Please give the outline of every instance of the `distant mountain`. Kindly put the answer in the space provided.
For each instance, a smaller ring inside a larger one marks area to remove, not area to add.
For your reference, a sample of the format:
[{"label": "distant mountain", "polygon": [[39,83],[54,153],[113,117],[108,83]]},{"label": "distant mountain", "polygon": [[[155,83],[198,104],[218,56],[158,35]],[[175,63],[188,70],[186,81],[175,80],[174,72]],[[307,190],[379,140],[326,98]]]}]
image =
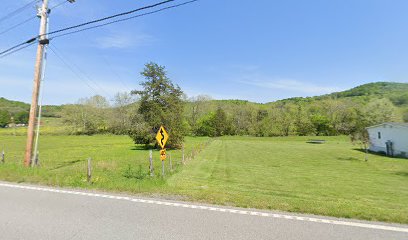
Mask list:
[{"label": "distant mountain", "polygon": [[345,99],[347,98],[352,100],[359,101],[367,102],[371,100],[376,99],[386,98],[393,102],[395,106],[404,108],[408,106],[408,83],[382,82],[377,82],[375,83],[370,83],[358,86],[349,90],[318,96],[312,97],[295,97],[277,101],[278,102],[283,102],[316,101],[330,98],[339,99]]},{"label": "distant mountain", "polygon": [[[360,101],[367,101],[372,99],[387,98],[393,102],[398,107],[408,108],[408,83],[384,82],[377,82],[375,83],[370,83],[355,87],[349,90],[319,96],[302,98],[304,97],[297,97],[276,101],[279,102],[316,101],[331,98],[338,98],[336,99],[347,98],[354,99]],[[30,105],[26,103],[8,100],[4,98],[0,98],[0,110],[6,110],[12,113],[24,111],[29,111]],[[251,102],[244,100],[213,100],[214,108],[219,104],[226,105],[264,105]],[[63,106],[45,106],[44,109],[45,114],[51,116],[55,115],[58,116]],[[274,103],[267,103],[266,105]]]},{"label": "distant mountain", "polygon": [[371,83],[362,85],[342,92],[338,92],[326,95],[321,97],[347,98],[359,97],[360,98],[373,98],[371,97],[380,98],[387,98],[391,100],[396,106],[408,105],[408,83],[383,82],[377,82],[375,83]]},{"label": "distant mountain", "polygon": [[26,103],[22,102],[9,100],[2,97],[0,97],[0,110],[4,110],[10,113],[27,112],[29,111],[30,105]]},{"label": "distant mountain", "polygon": [[[14,116],[15,114],[24,112],[28,114],[28,113],[30,109],[30,104],[24,103],[24,102],[9,100],[5,98],[1,97],[0,98],[0,111],[7,111],[10,115]],[[62,109],[62,106],[54,106],[48,105],[43,107],[43,116],[48,117],[59,117],[60,113]]]}]

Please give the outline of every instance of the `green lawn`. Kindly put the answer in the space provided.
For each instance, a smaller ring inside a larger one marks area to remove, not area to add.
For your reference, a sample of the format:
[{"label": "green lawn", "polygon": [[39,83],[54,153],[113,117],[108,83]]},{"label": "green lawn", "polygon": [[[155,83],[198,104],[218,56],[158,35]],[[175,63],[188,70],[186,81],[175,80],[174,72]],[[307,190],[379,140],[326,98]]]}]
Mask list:
[{"label": "green lawn", "polygon": [[[155,172],[155,177],[149,177],[149,150],[140,145],[135,145],[128,136],[101,135],[91,136],[42,136],[39,148],[41,167],[32,169],[23,168],[24,151],[26,138],[22,136],[13,136],[3,135],[0,131],[0,152],[4,147],[6,154],[6,164],[0,166],[0,179],[9,181],[38,183],[50,185],[92,188],[117,191],[138,192],[155,192],[165,187],[166,179],[161,177],[161,163],[159,159],[159,151],[154,148],[153,153]],[[168,150],[167,154],[172,157],[173,172],[170,171],[169,160],[165,165],[167,178],[181,170],[181,150]],[[204,147],[211,139],[207,138],[192,138],[187,137],[185,150],[186,156],[190,157],[192,152]],[[87,158],[92,158],[93,176],[93,182],[91,186],[86,181]]]},{"label": "green lawn", "polygon": [[[171,151],[175,170],[170,174],[166,161],[167,174],[165,178],[160,177],[160,162],[158,158],[158,151],[155,151],[156,176],[152,178],[146,175],[148,168],[148,151],[139,146],[135,146],[127,136],[43,136],[41,144],[41,169],[26,169],[21,166],[25,141],[24,137],[4,136],[0,135],[0,148],[5,144],[8,157],[6,164],[0,166],[0,179],[21,182],[32,182],[53,185],[79,187],[148,194],[159,194],[195,201],[244,207],[279,210],[392,222],[408,223],[408,160],[369,155],[368,163],[364,161],[364,153],[354,149],[347,137],[324,137],[326,144],[306,144],[307,137],[270,138],[226,137],[213,140],[195,159],[189,161],[185,167],[181,165],[181,151]],[[86,161],[87,157],[92,157],[94,164],[94,182],[91,186],[86,183]],[[189,154],[192,149],[209,141],[211,139],[187,137],[186,142],[186,150]]]}]

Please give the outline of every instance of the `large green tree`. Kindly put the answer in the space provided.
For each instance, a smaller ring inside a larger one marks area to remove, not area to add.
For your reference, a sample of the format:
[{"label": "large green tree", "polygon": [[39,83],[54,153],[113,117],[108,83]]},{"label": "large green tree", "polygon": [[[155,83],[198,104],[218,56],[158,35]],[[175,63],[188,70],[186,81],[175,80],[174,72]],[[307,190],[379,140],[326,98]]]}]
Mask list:
[{"label": "large green tree", "polygon": [[3,110],[0,110],[0,127],[3,128],[7,126],[10,122],[10,116],[8,112]]},{"label": "large green tree", "polygon": [[168,77],[164,67],[152,62],[146,64],[144,70],[140,73],[146,80],[140,84],[144,89],[132,91],[131,93],[140,97],[140,105],[133,122],[134,127],[131,130],[129,134],[137,144],[150,144],[155,142],[155,137],[156,133],[162,124],[166,128],[170,136],[168,143],[168,146],[173,147],[180,147],[184,140],[185,128],[183,115],[184,107],[184,94],[178,85],[174,85]]}]

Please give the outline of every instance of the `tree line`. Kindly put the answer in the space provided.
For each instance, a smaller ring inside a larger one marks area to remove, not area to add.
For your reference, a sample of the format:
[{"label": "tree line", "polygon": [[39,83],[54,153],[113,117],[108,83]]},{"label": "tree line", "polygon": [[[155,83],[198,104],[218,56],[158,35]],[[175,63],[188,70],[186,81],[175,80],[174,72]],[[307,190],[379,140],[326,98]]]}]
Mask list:
[{"label": "tree line", "polygon": [[214,100],[208,96],[202,95],[188,99],[179,86],[173,84],[167,76],[165,68],[155,63],[148,63],[141,74],[146,79],[141,84],[143,90],[136,90],[129,93],[118,93],[112,103],[102,96],[95,96],[81,100],[76,104],[63,106],[61,114],[64,122],[70,126],[73,134],[92,134],[101,133],[128,134],[136,143],[145,144],[154,143],[154,137],[160,125],[166,126],[171,136],[170,145],[177,147],[183,142],[183,136],[205,136],[244,135],[261,137],[284,136],[310,136],[355,135],[361,134],[367,126],[385,122],[402,122],[405,114],[388,98],[371,98],[368,102],[366,98],[336,98],[336,96],[329,96],[322,98],[296,98],[265,104],[260,104],[237,100]]},{"label": "tree line", "polygon": [[[141,84],[142,90],[137,90],[116,94],[112,101],[98,95],[87,98],[81,99],[75,104],[59,106],[44,106],[43,116],[52,117],[60,117],[69,130],[69,134],[87,134],[87,135],[108,133],[122,135],[129,135],[137,144],[155,144],[155,135],[160,126],[164,125],[171,135],[169,145],[176,147],[181,146],[184,136],[207,136],[214,137],[228,135],[255,136],[260,137],[289,136],[321,136],[348,135],[352,136],[352,140],[367,141],[365,127],[385,122],[408,122],[408,84],[398,83],[373,83],[364,85],[342,92],[315,97],[301,98],[294,98],[263,104],[240,100],[213,100],[210,96],[202,95],[189,98],[185,95],[180,87],[176,85],[169,79],[165,68],[155,63],[147,63],[140,75],[145,79]],[[29,105],[24,103],[0,98],[0,127],[5,127],[9,124],[27,123]]]}]

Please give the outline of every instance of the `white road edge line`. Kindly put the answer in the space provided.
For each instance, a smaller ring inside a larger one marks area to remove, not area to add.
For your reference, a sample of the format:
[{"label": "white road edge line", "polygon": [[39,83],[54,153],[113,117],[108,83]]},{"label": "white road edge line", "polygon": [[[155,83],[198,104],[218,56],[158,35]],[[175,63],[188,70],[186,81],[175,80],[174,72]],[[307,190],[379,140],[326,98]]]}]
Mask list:
[{"label": "white road edge line", "polygon": [[1,187],[30,190],[48,192],[66,194],[87,196],[92,197],[112,199],[126,201],[149,204],[170,206],[203,210],[229,213],[233,214],[248,215],[264,217],[292,220],[310,222],[330,224],[356,227],[380,230],[408,233],[408,228],[398,227],[389,226],[355,222],[351,222],[336,220],[322,219],[310,217],[304,217],[270,213],[251,211],[240,210],[224,208],[204,206],[181,203],[177,203],[164,201],[149,200],[134,198],[102,194],[82,192],[78,191],[60,190],[51,188],[39,187],[34,187],[22,185],[8,184],[4,183],[0,183]]}]

